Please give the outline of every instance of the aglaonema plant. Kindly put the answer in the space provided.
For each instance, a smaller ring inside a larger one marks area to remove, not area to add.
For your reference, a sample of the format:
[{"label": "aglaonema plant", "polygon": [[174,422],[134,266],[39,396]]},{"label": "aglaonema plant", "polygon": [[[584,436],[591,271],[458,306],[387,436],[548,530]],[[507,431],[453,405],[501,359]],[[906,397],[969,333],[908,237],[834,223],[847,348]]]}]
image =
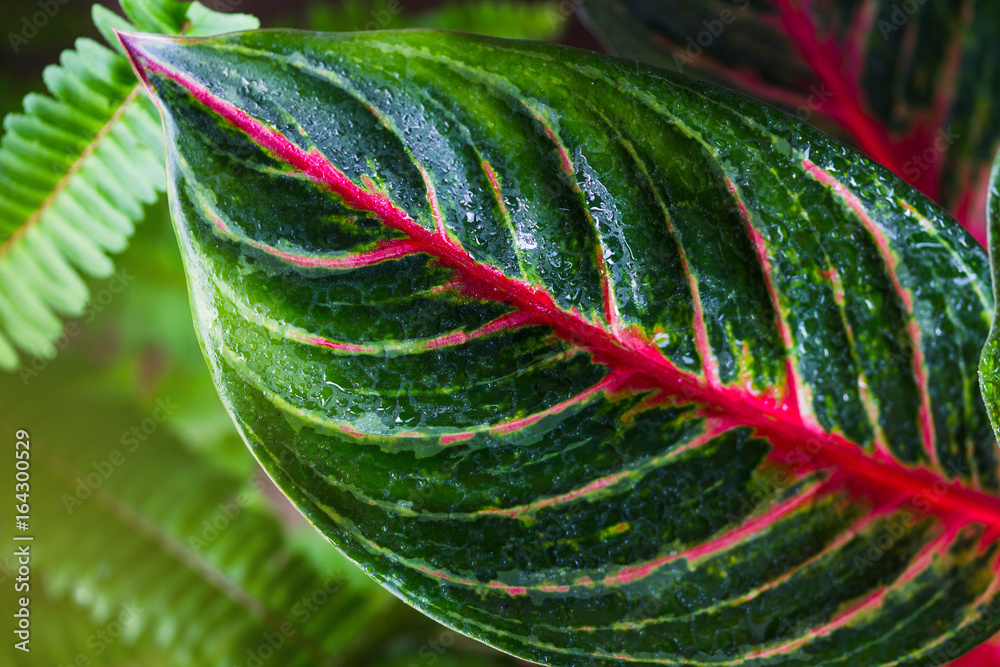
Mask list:
[{"label": "aglaonema plant", "polygon": [[205,39],[121,35],[134,67],[159,105],[166,134],[169,194],[201,342],[221,396],[256,459],[310,520],[377,581],[450,627],[523,658],[551,665],[942,665],[973,649],[1000,629],[998,450],[976,374],[994,307],[987,256],[970,235],[935,204],[884,168],[781,112],[725,90],[628,61],[561,47],[434,32],[344,34],[256,31]]},{"label": "aglaonema plant", "polygon": [[590,0],[582,5],[582,14],[605,45],[617,54],[714,81],[782,107],[843,137],[941,204],[983,242],[986,234],[986,202],[992,158],[1000,145],[1000,107],[996,104],[1000,81],[1000,53],[994,35],[1000,16],[1000,5],[989,0],[955,2],[875,0],[864,2],[805,2],[798,0],[722,0],[713,3],[690,0]]}]

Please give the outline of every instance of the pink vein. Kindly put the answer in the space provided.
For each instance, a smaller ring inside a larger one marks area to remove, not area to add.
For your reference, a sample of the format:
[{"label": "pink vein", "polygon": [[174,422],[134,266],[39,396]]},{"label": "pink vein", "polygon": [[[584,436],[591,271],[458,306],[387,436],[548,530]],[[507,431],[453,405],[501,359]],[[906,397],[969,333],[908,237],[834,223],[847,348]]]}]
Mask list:
[{"label": "pink vein", "polygon": [[368,251],[332,256],[301,254],[285,252],[274,247],[249,238],[243,238],[232,232],[221,218],[213,216],[214,225],[223,234],[289,263],[305,268],[352,269],[374,265],[390,259],[396,259],[411,255],[422,250],[411,239],[391,239],[378,242],[374,248]]},{"label": "pink vein", "polygon": [[[630,476],[634,470],[624,470],[593,481],[583,487],[564,494],[547,498],[527,504],[514,507],[501,509],[495,508],[480,511],[476,514],[504,516],[511,518],[519,518],[526,514],[557,505],[574,501],[597,493]],[[680,447],[671,450],[656,460],[650,461],[648,465],[661,465],[664,461],[678,457],[684,453],[698,448],[733,427],[719,423],[713,425],[700,435],[692,439]]]},{"label": "pink vein", "polygon": [[537,413],[521,418],[508,421],[491,428],[491,432],[497,435],[503,435],[512,433],[532,425],[544,418],[564,411],[570,406],[586,402],[596,394],[605,391],[611,391],[618,387],[624,380],[624,375],[616,371],[610,374],[593,386],[569,399]]},{"label": "pink vein", "polygon": [[914,316],[912,294],[901,285],[896,269],[898,262],[883,231],[872,218],[859,198],[830,173],[805,158],[802,165],[810,175],[840,197],[862,222],[875,241],[889,276],[896,292],[904,306],[907,317],[907,330],[913,350],[912,370],[920,396],[919,422],[925,451],[934,467],[940,470],[940,460],[937,452],[935,428],[932,416],[925,358],[921,342],[921,332]]},{"label": "pink vein", "polygon": [[948,544],[953,535],[946,533],[926,545],[913,560],[905,572],[890,586],[884,586],[874,591],[868,596],[840,613],[824,625],[814,629],[804,636],[789,642],[751,653],[746,659],[762,659],[791,652],[818,638],[825,637],[837,630],[848,625],[858,617],[866,612],[881,606],[890,592],[894,589],[909,582],[929,567],[940,550]]},{"label": "pink vein", "polygon": [[757,518],[745,522],[740,527],[690,549],[663,557],[637,566],[624,568],[602,580],[605,585],[627,585],[648,576],[666,564],[682,559],[693,561],[725,551],[740,542],[755,535],[792,513],[817,497],[825,490],[825,485],[817,483],[807,491],[799,494],[784,502],[775,506]]},{"label": "pink vein", "polygon": [[790,406],[798,415],[800,419],[814,423],[810,416],[812,412],[804,384],[795,362],[794,344],[788,324],[783,314],[783,309],[773,277],[773,268],[768,257],[766,241],[755,227],[736,184],[727,176],[725,182],[733,195],[756,254],[775,315],[776,326],[785,349],[787,381],[789,394],[788,398]]},{"label": "pink vein", "polygon": [[[506,330],[516,329],[529,323],[533,318],[532,314],[520,311],[516,311],[502,316],[470,332],[457,331],[434,338],[416,342],[412,347],[417,350],[433,350],[456,346]],[[394,349],[404,349],[403,345],[395,345],[391,342],[378,345],[360,345],[333,341],[324,337],[311,335],[296,331],[288,334],[291,339],[307,344],[345,352],[368,354],[375,354]]]}]

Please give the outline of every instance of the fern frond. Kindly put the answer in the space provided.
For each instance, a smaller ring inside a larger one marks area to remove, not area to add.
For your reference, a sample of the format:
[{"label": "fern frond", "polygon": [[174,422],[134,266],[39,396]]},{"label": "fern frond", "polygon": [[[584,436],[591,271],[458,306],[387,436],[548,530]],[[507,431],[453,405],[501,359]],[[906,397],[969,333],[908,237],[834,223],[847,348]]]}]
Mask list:
[{"label": "fern frond", "polygon": [[[258,477],[240,478],[207,465],[191,455],[163,428],[134,449],[106,436],[109,426],[124,433],[131,424],[141,424],[145,416],[105,395],[80,405],[58,405],[64,424],[41,424],[27,407],[18,417],[40,425],[32,431],[32,465],[33,583],[42,582],[45,597],[72,600],[95,628],[110,624],[127,604],[138,610],[130,620],[129,635],[120,640],[172,658],[171,664],[246,664],[249,655],[260,654],[266,664],[296,666],[326,664],[330,658],[347,656],[359,637],[381,632],[369,624],[391,612],[413,614],[331,549],[325,570],[315,567],[306,556],[290,546],[284,530],[269,513]],[[87,643],[67,644],[53,664],[72,664],[77,653],[88,654]],[[86,655],[92,664],[104,664],[95,654]]]},{"label": "fern frond", "polygon": [[[45,650],[17,656],[16,665],[91,664],[127,664],[312,666],[333,664],[407,667],[422,650],[448,666],[511,667],[516,662],[446,630],[393,597],[311,531],[288,532],[275,517],[260,477],[243,477],[212,467],[190,453],[163,427],[132,449],[107,433],[126,433],[146,417],[112,392],[82,400],[65,397],[43,406],[37,401],[9,399],[16,390],[9,382],[1,395],[15,412],[0,414],[0,430],[12,432],[13,420],[31,425],[31,467],[32,601],[37,643],[46,642]],[[95,631],[112,626],[129,609],[128,620],[114,631],[114,646],[88,640]],[[57,397],[59,381],[54,373],[40,382]],[[0,527],[0,538],[10,543],[13,526]],[[7,474],[0,487],[13,497]],[[58,421],[44,418],[53,411],[61,415]],[[48,634],[58,632],[62,639],[50,642]],[[84,616],[83,622],[61,616]],[[60,609],[56,601],[72,603]]]},{"label": "fern frond", "polygon": [[[37,641],[33,636],[30,643],[31,652],[27,654],[15,647],[14,642],[5,642],[0,651],[0,664],[30,667],[37,665],[99,665],[103,667],[171,667],[176,664],[170,654],[157,649],[151,642],[140,640],[132,636],[135,629],[132,617],[132,607],[127,603],[112,611],[110,617],[98,620],[70,594],[54,594],[49,591],[47,583],[40,577],[33,577],[31,592],[31,615],[33,628],[44,628],[44,641]],[[100,650],[100,657],[95,659],[94,654]]]},{"label": "fern frond", "polygon": [[64,330],[60,317],[80,316],[89,300],[88,290],[82,275],[107,279],[115,271],[109,255],[124,251],[136,223],[142,219],[144,207],[153,202],[164,187],[162,136],[154,106],[143,93],[116,41],[111,41],[113,28],[165,33],[205,34],[258,27],[254,17],[219,14],[198,4],[163,0],[120,0],[129,21],[97,5],[93,12],[94,22],[115,50],[83,37],[42,74],[50,95],[30,94],[24,99],[24,113],[9,115],[4,122],[5,133],[0,148],[0,369],[15,370],[19,364],[18,350],[36,357],[51,358],[56,354],[56,341]]}]

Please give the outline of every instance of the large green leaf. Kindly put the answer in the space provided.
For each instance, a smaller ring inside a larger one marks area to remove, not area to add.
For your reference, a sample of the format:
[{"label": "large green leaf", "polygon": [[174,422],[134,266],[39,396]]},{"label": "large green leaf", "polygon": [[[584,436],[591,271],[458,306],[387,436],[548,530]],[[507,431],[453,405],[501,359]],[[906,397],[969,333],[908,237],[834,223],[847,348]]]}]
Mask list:
[{"label": "large green leaf", "polygon": [[614,53],[718,81],[765,100],[781,104],[814,122],[832,121],[856,145],[952,211],[981,240],[985,239],[985,204],[990,163],[1000,144],[1000,44],[994,36],[1000,21],[1000,5],[990,0],[941,1],[847,0],[816,2],[793,0],[587,0],[583,14]]},{"label": "large green leaf", "polygon": [[132,60],[161,105],[166,130],[172,206],[202,343],[221,395],[256,457],[311,521],[373,576],[434,618],[517,655],[556,665],[939,665],[977,645],[1000,627],[995,529],[1000,527],[997,448],[978,390],[976,368],[993,306],[986,255],[957,223],[891,173],[778,111],[712,86],[626,61],[555,46],[428,32],[353,34],[250,32],[205,40],[126,37]]}]

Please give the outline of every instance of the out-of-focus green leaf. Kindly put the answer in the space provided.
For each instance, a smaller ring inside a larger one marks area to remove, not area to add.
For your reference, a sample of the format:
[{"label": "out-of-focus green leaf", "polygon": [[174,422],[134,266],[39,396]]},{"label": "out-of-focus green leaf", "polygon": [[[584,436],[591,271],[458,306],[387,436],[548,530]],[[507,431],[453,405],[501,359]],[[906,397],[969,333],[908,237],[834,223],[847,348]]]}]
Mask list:
[{"label": "out-of-focus green leaf", "polygon": [[555,0],[546,0],[542,2],[525,2],[521,0],[487,0],[481,1],[449,0],[433,8],[420,12],[411,11],[403,0],[346,0],[335,4],[323,2],[311,6],[309,24],[313,29],[327,31],[345,31],[415,28],[428,28],[466,32],[504,38],[543,40],[556,40],[564,30],[570,13],[561,9],[561,3]]}]

